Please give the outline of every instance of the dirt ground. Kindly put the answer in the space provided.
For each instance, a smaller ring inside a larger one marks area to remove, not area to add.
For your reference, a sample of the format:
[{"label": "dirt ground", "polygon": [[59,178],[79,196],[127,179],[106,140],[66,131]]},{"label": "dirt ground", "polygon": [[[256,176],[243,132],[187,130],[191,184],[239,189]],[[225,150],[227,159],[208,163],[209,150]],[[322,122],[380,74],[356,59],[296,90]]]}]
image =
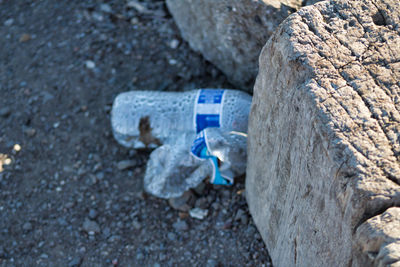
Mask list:
[{"label": "dirt ground", "polygon": [[[243,179],[239,179],[235,186],[219,188],[209,185],[195,193],[191,205],[206,208],[210,212],[204,220],[193,219],[186,213],[173,209],[167,201],[143,193],[142,181],[149,152],[131,150],[118,145],[112,136],[109,114],[114,97],[120,92],[134,90],[179,91],[205,87],[232,87],[224,75],[190,48],[182,39],[163,1],[134,1],[140,5],[121,0],[110,1],[24,0],[0,0],[0,266],[256,266],[271,266],[268,254],[248,212],[243,190]],[[129,167],[121,167],[123,160],[130,160]]]}]

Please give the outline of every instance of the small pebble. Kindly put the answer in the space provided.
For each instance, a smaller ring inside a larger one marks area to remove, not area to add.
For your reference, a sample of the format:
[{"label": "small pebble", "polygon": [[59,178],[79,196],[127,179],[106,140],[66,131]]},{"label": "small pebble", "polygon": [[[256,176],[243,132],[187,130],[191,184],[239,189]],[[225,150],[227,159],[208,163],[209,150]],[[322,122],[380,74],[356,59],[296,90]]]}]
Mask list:
[{"label": "small pebble", "polygon": [[208,210],[199,208],[194,208],[189,211],[190,216],[193,218],[200,219],[198,220],[203,220],[208,214]]},{"label": "small pebble", "polygon": [[163,253],[160,253],[159,255],[159,259],[162,261],[166,260],[167,259],[167,255]]},{"label": "small pebble", "polygon": [[221,207],[219,203],[215,202],[211,204],[211,207],[215,210],[219,210]]},{"label": "small pebble", "polygon": [[190,215],[186,212],[179,212],[178,215],[180,219],[184,219],[188,217]]},{"label": "small pebble", "polygon": [[123,160],[119,162],[118,161],[117,166],[118,170],[123,170],[128,169],[135,166],[136,165],[136,161],[132,160]]},{"label": "small pebble", "polygon": [[179,220],[172,225],[175,230],[178,231],[185,231],[189,229],[189,228],[188,224],[185,221]]},{"label": "small pebble", "polygon": [[40,255],[40,258],[47,259],[48,257],[48,255],[44,253]]},{"label": "small pebble", "polygon": [[176,39],[174,39],[170,41],[169,45],[172,49],[176,49],[179,45],[179,41]]},{"label": "small pebble", "polygon": [[245,216],[245,213],[242,209],[238,209],[234,219],[236,221],[240,220],[240,219],[244,214]]},{"label": "small pebble", "polygon": [[7,19],[4,23],[4,26],[11,26],[13,24],[14,20],[15,19],[9,18],[11,19]]},{"label": "small pebble", "polygon": [[88,61],[85,61],[85,64],[88,69],[94,69],[96,66],[94,62],[90,60],[86,60]]},{"label": "small pebble", "polygon": [[111,229],[109,227],[105,227],[102,232],[103,236],[106,238],[110,237],[111,233]]},{"label": "small pebble", "polygon": [[177,60],[173,59],[171,59],[167,62],[171,65],[176,65],[177,64]]},{"label": "small pebble", "polygon": [[232,219],[227,219],[229,220],[225,221],[222,227],[222,229],[230,229],[232,226]]},{"label": "small pebble", "polygon": [[169,199],[168,201],[170,206],[175,209],[180,211],[187,212],[190,210],[191,206],[189,205],[190,203],[195,197],[191,191],[186,191],[181,197],[173,198]]},{"label": "small pebble", "polygon": [[102,164],[101,163],[97,163],[93,168],[93,172],[97,172],[98,171],[102,168]]},{"label": "small pebble", "polygon": [[104,172],[98,172],[96,175],[97,179],[102,180],[105,176]]},{"label": "small pebble", "polygon": [[77,267],[81,265],[82,259],[81,257],[76,257],[72,259],[68,264],[69,267]]},{"label": "small pebble", "polygon": [[97,12],[92,12],[92,18],[97,21],[103,21],[104,19],[103,15]]},{"label": "small pebble", "polygon": [[60,225],[63,226],[67,226],[68,224],[68,223],[64,218],[60,218],[57,220]]},{"label": "small pebble", "polygon": [[75,206],[75,202],[67,202],[65,205],[65,207],[69,209],[74,207]]},{"label": "small pebble", "polygon": [[204,184],[203,182],[201,183],[197,186],[194,189],[194,190],[196,193],[197,194],[201,196],[202,195],[203,195],[206,188],[205,182]]},{"label": "small pebble", "polygon": [[96,218],[98,214],[96,210],[94,209],[90,209],[89,212],[88,217],[89,215],[89,218],[93,220],[94,219]]},{"label": "small pebble", "polygon": [[110,242],[117,242],[121,240],[121,236],[117,235],[113,235],[109,237],[108,240]]},{"label": "small pebble", "polygon": [[133,229],[140,230],[141,228],[141,224],[136,220],[135,219],[132,223],[132,226],[135,228]]},{"label": "small pebble", "polygon": [[4,108],[0,108],[0,116],[5,118],[9,116],[11,113],[11,109],[8,107],[2,107]]},{"label": "small pebble", "polygon": [[247,223],[248,225],[248,217],[246,214],[242,216],[240,220],[242,224],[246,225]]},{"label": "small pebble", "polygon": [[195,207],[197,208],[206,209],[208,207],[208,203],[207,198],[203,197],[198,199],[197,199],[195,203]]},{"label": "small pebble", "polygon": [[144,259],[144,257],[143,253],[139,252],[136,254],[136,260],[140,260]]},{"label": "small pebble", "polygon": [[13,149],[15,152],[19,152],[21,150],[21,146],[19,144],[15,144],[13,147]]},{"label": "small pebble", "polygon": [[26,42],[30,40],[31,39],[31,35],[24,33],[26,34],[22,34],[19,40],[19,42]]},{"label": "small pebble", "polygon": [[106,4],[101,4],[100,6],[100,10],[106,13],[112,13],[112,7],[111,9],[110,5]]},{"label": "small pebble", "polygon": [[100,228],[97,222],[87,219],[86,219],[83,224],[83,230],[86,231],[89,235],[93,235],[100,232]]},{"label": "small pebble", "polygon": [[31,231],[33,228],[32,224],[29,222],[25,222],[27,223],[24,223],[22,227],[24,231]]},{"label": "small pebble", "polygon": [[146,14],[150,12],[143,4],[135,0],[131,0],[127,2],[127,7],[133,8],[137,10],[140,13]]},{"label": "small pebble", "polygon": [[176,239],[176,235],[174,233],[170,232],[167,234],[168,239],[172,241],[175,241]]},{"label": "small pebble", "polygon": [[28,137],[32,137],[36,134],[36,130],[32,128],[28,128],[24,130],[24,132]]},{"label": "small pebble", "polygon": [[139,23],[139,19],[136,17],[132,17],[130,21],[130,23],[134,25]]},{"label": "small pebble", "polygon": [[218,263],[213,259],[208,259],[207,261],[207,265],[205,266],[210,267],[217,267],[218,265]]}]

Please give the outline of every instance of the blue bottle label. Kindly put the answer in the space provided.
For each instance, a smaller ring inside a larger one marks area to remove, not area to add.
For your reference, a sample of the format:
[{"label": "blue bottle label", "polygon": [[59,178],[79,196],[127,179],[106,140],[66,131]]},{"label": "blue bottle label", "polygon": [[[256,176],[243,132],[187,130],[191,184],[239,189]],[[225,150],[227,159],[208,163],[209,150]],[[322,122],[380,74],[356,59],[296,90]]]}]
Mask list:
[{"label": "blue bottle label", "polygon": [[191,154],[195,157],[201,160],[206,160],[206,159],[210,160],[211,163],[213,167],[213,173],[210,181],[212,184],[225,185],[232,185],[233,183],[233,177],[226,177],[221,174],[219,169],[217,157],[210,154],[208,149],[207,140],[206,134],[205,131],[201,131],[201,132],[197,134],[196,138],[193,142],[191,148]]},{"label": "blue bottle label", "polygon": [[198,134],[197,134],[196,138],[193,142],[191,148],[191,152],[193,155],[194,156],[199,159],[204,159],[206,155],[205,154],[207,150],[207,146],[205,136],[204,131],[202,131]]},{"label": "blue bottle label", "polygon": [[195,102],[194,119],[194,127],[197,133],[201,132],[203,129],[211,127],[220,127],[221,123],[222,102],[224,95],[224,89],[201,89],[198,94],[196,104]]},{"label": "blue bottle label", "polygon": [[191,149],[191,154],[195,157],[202,160],[209,159],[213,167],[213,173],[210,182],[214,184],[231,185],[234,181],[229,177],[223,177],[220,172],[217,157],[210,154],[207,143],[207,138],[204,129],[212,127],[220,128],[221,123],[222,104],[225,90],[221,89],[201,89],[198,93],[194,109],[194,128],[197,134],[196,138],[192,144]]}]

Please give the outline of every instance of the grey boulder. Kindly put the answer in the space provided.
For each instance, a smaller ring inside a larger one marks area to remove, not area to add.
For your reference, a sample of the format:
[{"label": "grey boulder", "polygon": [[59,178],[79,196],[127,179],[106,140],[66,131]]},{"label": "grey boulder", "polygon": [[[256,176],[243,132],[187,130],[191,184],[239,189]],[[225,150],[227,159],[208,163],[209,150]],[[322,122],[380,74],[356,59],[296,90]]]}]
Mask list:
[{"label": "grey boulder", "polygon": [[296,11],[302,4],[303,0],[217,0],[167,0],[166,2],[169,10],[182,34],[183,38],[188,41],[192,49],[199,52],[207,59],[223,71],[234,84],[248,91],[252,91],[252,86],[258,70],[258,56],[263,46],[279,24],[290,14]]},{"label": "grey boulder", "polygon": [[[259,60],[260,68],[254,89],[253,102],[249,120],[246,194],[250,211],[270,253],[274,266],[362,266],[400,264],[400,256],[398,230],[399,215],[398,208],[390,208],[400,205],[400,5],[399,0],[332,0],[305,7],[288,17],[278,28],[263,49]],[[390,215],[391,221],[384,220]],[[398,229],[392,234],[390,229]]]}]

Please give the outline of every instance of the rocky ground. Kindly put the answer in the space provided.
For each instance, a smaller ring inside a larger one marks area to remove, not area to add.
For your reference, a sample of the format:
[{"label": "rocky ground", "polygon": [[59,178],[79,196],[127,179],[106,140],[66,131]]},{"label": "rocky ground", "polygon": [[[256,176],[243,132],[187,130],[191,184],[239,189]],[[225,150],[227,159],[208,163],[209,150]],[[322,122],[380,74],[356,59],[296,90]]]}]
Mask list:
[{"label": "rocky ground", "polygon": [[231,87],[223,74],[188,47],[187,43],[180,39],[179,33],[163,1],[68,1],[0,0],[0,255],[0,266],[173,266],[270,266],[269,256],[248,212],[244,196],[243,177],[231,188],[217,188],[207,184],[188,195],[187,205],[208,210],[208,216],[202,220],[192,218],[187,212],[187,206],[176,201],[171,203],[145,194],[142,189],[142,179],[149,152],[126,149],[117,144],[111,133],[109,115],[113,99],[120,92],[139,89],[172,91],[206,87]]}]

